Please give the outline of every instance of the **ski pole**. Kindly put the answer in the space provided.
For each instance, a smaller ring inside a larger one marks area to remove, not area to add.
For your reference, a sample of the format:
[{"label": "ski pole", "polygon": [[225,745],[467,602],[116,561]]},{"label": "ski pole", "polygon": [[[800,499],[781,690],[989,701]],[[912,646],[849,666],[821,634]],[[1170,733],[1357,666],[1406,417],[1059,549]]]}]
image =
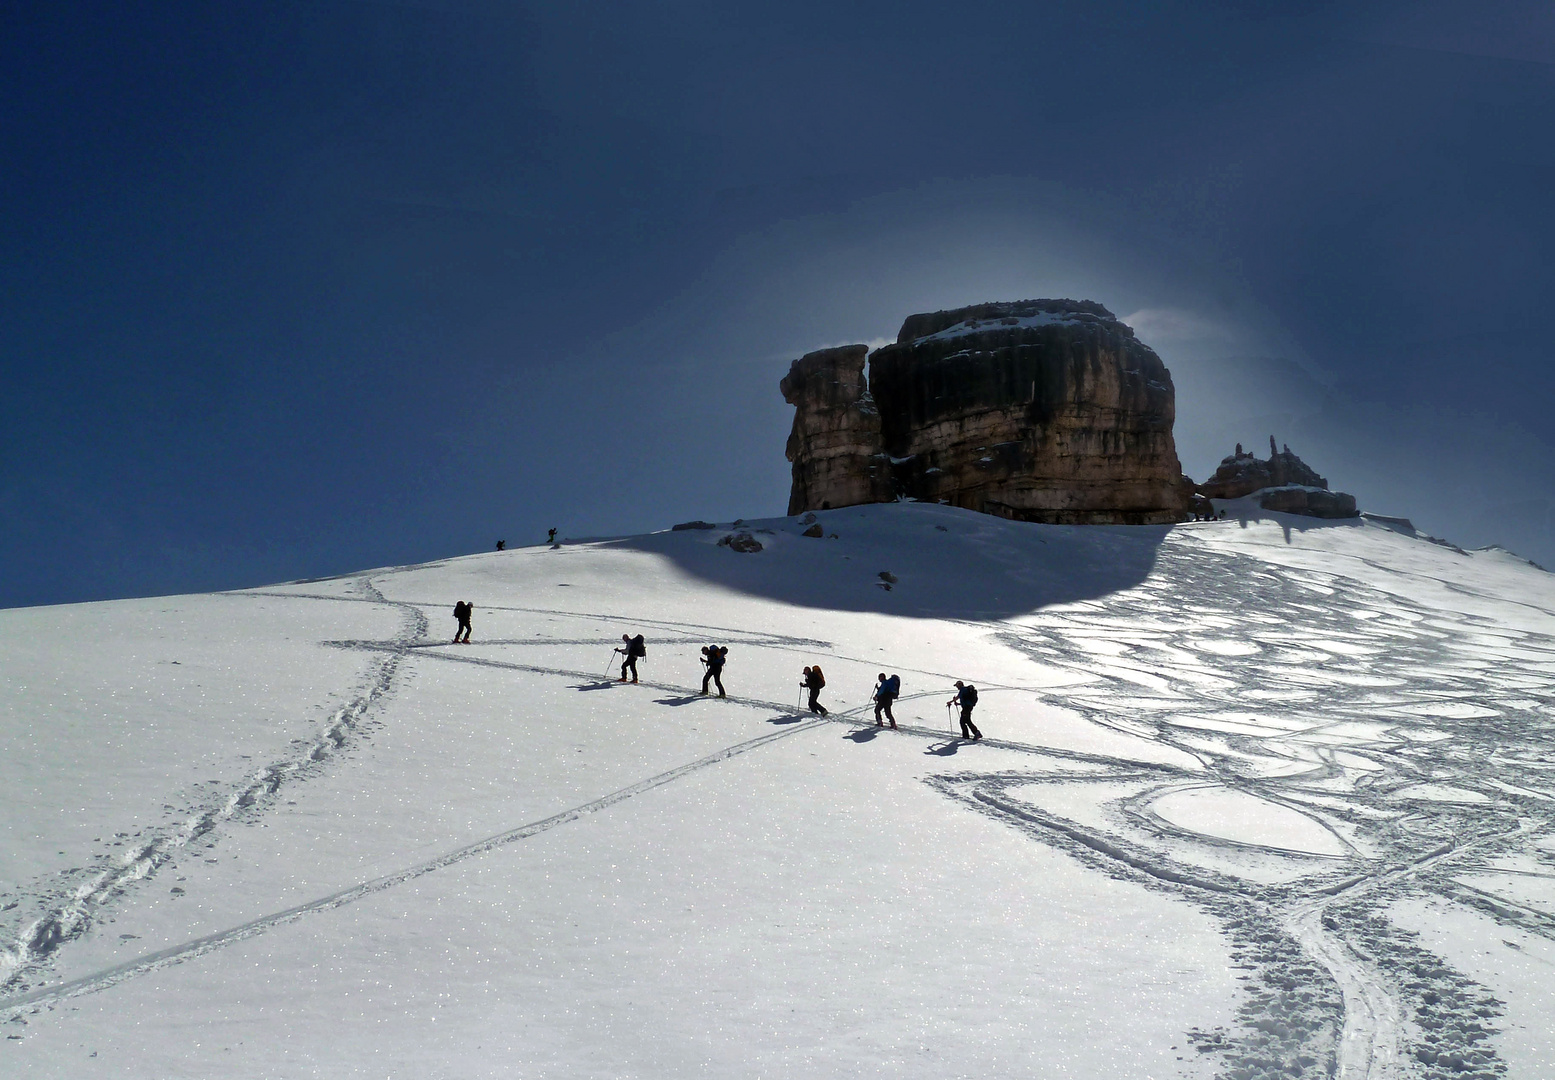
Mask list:
[{"label": "ski pole", "polygon": [[954,726],[951,711],[952,706],[950,702],[946,702],[947,716],[947,731],[952,734],[954,734]]},{"label": "ski pole", "polygon": [[614,655],[620,651],[619,649],[613,649],[609,659],[605,673],[603,673],[602,677],[608,677],[614,666]]}]

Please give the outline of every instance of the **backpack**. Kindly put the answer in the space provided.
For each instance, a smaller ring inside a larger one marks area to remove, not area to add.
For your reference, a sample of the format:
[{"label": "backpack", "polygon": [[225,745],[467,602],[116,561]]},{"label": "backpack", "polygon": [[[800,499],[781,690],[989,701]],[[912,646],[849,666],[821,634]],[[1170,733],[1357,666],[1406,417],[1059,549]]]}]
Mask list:
[{"label": "backpack", "polygon": [[643,635],[637,635],[629,642],[628,647],[629,655],[635,656],[641,658],[646,658],[646,650]]},{"label": "backpack", "polygon": [[467,609],[464,601],[459,601],[454,605],[453,613],[456,620],[463,621],[467,616]]},{"label": "backpack", "polygon": [[825,688],[826,682],[819,666],[812,666],[811,671],[812,674],[811,679],[812,685],[817,689]]},{"label": "backpack", "polygon": [[897,675],[891,675],[882,685],[882,691],[896,697],[900,692],[900,677]]},{"label": "backpack", "polygon": [[969,708],[976,705],[978,698],[978,693],[974,685],[965,685],[961,692],[962,703]]}]

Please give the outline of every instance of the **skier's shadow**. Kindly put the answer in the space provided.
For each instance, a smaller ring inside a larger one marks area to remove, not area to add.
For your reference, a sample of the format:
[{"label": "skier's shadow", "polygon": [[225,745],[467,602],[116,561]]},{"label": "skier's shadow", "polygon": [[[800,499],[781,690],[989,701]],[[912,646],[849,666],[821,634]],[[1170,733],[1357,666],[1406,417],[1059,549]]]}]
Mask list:
[{"label": "skier's shadow", "polygon": [[925,754],[944,757],[952,756],[956,754],[959,748],[960,744],[959,740],[952,739],[942,744],[932,745],[925,750]]},{"label": "skier's shadow", "polygon": [[878,735],[877,729],[871,727],[869,728],[861,728],[847,734],[843,737],[858,744],[863,744],[874,740]]},{"label": "skier's shadow", "polygon": [[768,722],[774,725],[786,725],[799,723],[806,719],[806,714],[787,714],[771,718]]},{"label": "skier's shadow", "polygon": [[698,701],[702,695],[696,694],[686,696],[677,698],[672,698],[656,699],[654,703],[672,707],[677,707],[687,705]]},{"label": "skier's shadow", "polygon": [[614,680],[607,680],[599,682],[584,684],[576,684],[568,687],[583,692],[600,690],[612,688],[615,684]]}]

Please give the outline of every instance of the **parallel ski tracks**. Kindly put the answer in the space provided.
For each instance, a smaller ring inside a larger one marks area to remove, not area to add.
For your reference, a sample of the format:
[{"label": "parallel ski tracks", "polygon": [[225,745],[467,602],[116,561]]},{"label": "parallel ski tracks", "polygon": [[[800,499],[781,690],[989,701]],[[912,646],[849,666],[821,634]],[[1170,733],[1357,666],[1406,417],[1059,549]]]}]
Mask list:
[{"label": "parallel ski tracks", "polygon": [[0,1016],[7,1016],[32,1007],[103,990],[128,979],[201,956],[315,914],[332,910],[387,890],[414,879],[568,824],[701,770],[821,725],[825,721],[817,720],[757,736],[561,812],[488,837],[388,875],[368,880],[300,905],[277,912],[50,987],[0,1001]]},{"label": "parallel ski tracks", "polygon": [[[354,594],[341,595],[245,590],[243,594],[370,604],[398,609],[402,617],[401,631],[388,640],[330,642],[335,646],[379,654],[362,677],[363,691],[331,716],[318,737],[295,757],[259,768],[238,784],[222,802],[192,815],[179,829],[139,845],[120,866],[67,893],[20,935],[6,981],[14,985],[47,961],[65,944],[89,931],[100,909],[151,876],[188,846],[239,813],[273,795],[285,783],[344,747],[351,733],[370,710],[390,697],[406,656],[599,683],[604,679],[598,672],[488,658],[442,647],[448,643],[428,641],[429,623],[421,603],[387,599],[368,576],[353,582]],[[763,735],[556,816],[499,835],[388,877],[366,882],[327,897],[79,979],[0,1000],[0,1014],[58,998],[91,991],[143,972],[199,955],[308,914],[333,908],[470,856],[553,827],[771,741],[828,723],[873,731],[869,704],[815,718],[801,718],[793,705],[731,694],[726,703],[793,716],[792,726]],[[984,746],[1115,765],[1113,758],[985,738]],[[758,635],[748,643],[757,647],[795,648],[825,646],[829,643],[776,635]],[[896,732],[917,737],[954,738],[937,729],[902,723]],[[539,608],[512,609],[589,619],[619,619],[598,614]],[[680,694],[689,693],[682,685],[642,680],[645,688]],[[723,629],[657,621],[653,624],[686,632]],[[1182,771],[1165,765],[1161,770],[1175,774]],[[541,640],[532,644],[568,644]]]},{"label": "parallel ski tracks", "polygon": [[116,866],[101,871],[57,898],[21,932],[12,950],[7,950],[1,987],[21,981],[70,941],[87,933],[104,907],[141,882],[149,878],[191,844],[279,789],[284,782],[343,747],[352,731],[372,708],[390,695],[407,647],[427,634],[428,624],[420,610],[386,600],[368,578],[353,583],[360,596],[354,600],[397,608],[402,618],[402,628],[367,667],[359,682],[360,692],[331,715],[318,737],[296,755],[259,768],[230,789],[224,800],[192,811],[182,825],[135,846],[119,858]]}]

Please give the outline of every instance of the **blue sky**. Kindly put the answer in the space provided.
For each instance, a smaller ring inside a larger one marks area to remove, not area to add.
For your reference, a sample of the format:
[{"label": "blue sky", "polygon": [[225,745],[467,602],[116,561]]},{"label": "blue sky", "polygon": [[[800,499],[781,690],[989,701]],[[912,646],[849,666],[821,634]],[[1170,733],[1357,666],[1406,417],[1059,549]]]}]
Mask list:
[{"label": "blue sky", "polygon": [[1271,432],[1369,510],[1403,515],[1464,545],[1498,543],[1555,566],[1554,356],[1544,321],[1555,286],[1555,15],[1547,4],[1196,3],[720,4],[310,3],[13,3],[0,13],[0,606],[240,586],[536,542],[552,524],[571,536],[638,532],[686,519],[780,514],[786,504],[788,411],[775,387],[791,358],[820,345],[891,338],[907,313],[990,299],[1069,296],[1098,300],[1129,320],[1174,370],[1183,466],[1201,480],[1236,440],[1262,447]]}]

